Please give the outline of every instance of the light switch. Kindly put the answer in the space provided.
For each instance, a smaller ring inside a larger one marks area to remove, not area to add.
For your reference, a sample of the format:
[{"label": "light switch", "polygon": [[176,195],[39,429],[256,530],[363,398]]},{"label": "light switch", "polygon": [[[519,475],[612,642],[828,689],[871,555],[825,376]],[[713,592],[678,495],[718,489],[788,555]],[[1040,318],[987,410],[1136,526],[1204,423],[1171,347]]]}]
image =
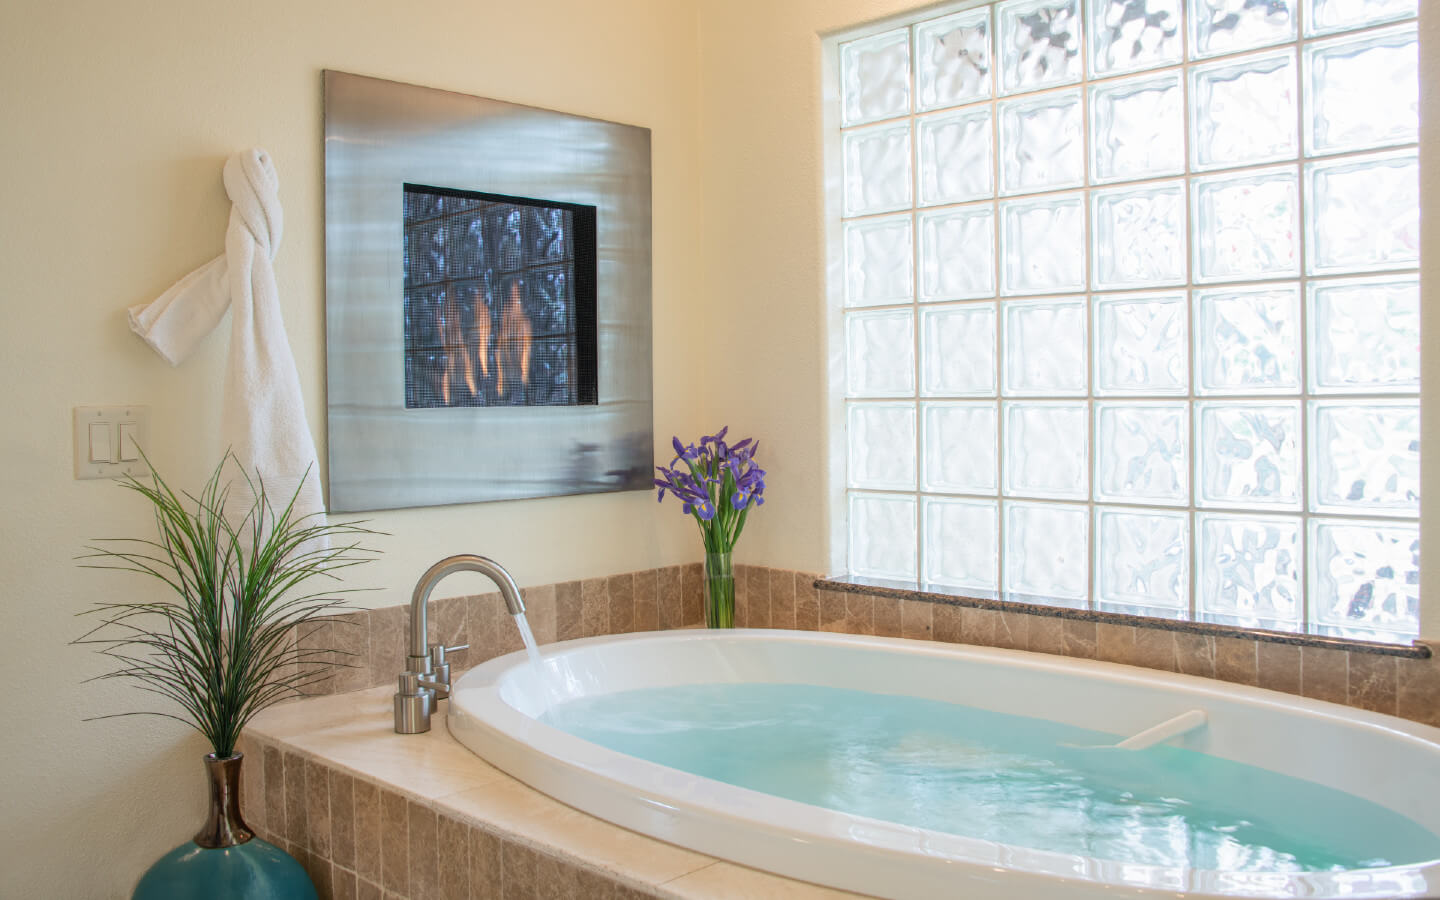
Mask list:
[{"label": "light switch", "polygon": [[139,455],[142,448],[148,452],[150,410],[148,406],[126,405],[122,406],[76,406],[73,410],[74,469],[76,479],[99,479],[129,476],[138,478],[147,476],[150,472]]},{"label": "light switch", "polygon": [[139,433],[139,424],[135,422],[122,422],[119,426],[118,460],[122,462],[133,462],[140,458],[138,447]]},{"label": "light switch", "polygon": [[106,422],[91,422],[89,426],[89,461],[93,463],[109,463],[114,462],[114,456],[111,437],[112,433],[111,423]]}]

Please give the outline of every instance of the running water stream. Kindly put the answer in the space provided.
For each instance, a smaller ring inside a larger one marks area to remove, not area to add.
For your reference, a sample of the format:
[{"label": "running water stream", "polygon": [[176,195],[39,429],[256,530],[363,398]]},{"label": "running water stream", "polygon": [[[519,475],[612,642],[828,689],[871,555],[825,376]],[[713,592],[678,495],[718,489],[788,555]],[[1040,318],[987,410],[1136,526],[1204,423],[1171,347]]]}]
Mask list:
[{"label": "running water stream", "polygon": [[558,721],[563,720],[564,715],[560,710],[567,699],[561,685],[561,679],[546,666],[542,662],[537,643],[524,612],[514,615],[518,630],[524,643],[529,663],[542,696],[547,713]]},{"label": "running water stream", "polygon": [[523,611],[513,615],[525,647],[528,658],[538,677],[543,683],[545,679],[537,644],[527,619],[526,615]]}]

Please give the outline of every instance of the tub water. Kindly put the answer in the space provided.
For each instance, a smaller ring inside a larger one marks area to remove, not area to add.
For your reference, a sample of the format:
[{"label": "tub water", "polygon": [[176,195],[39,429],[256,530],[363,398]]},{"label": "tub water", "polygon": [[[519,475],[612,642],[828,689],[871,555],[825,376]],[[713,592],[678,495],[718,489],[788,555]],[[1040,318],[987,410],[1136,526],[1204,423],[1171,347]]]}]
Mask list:
[{"label": "tub water", "polygon": [[[1433,807],[1440,774],[1440,730],[1330,705],[1188,677],[1008,651],[812,633],[762,631],[672,633],[586,640],[547,647],[539,667],[514,654],[474,669],[457,682],[448,722],[459,740],[502,768],[566,803],[652,836],[780,874],[881,896],[1072,897],[1107,896],[1390,897],[1440,894],[1440,825]],[[1146,751],[1094,749],[1192,708],[1206,711],[1209,725]]]}]

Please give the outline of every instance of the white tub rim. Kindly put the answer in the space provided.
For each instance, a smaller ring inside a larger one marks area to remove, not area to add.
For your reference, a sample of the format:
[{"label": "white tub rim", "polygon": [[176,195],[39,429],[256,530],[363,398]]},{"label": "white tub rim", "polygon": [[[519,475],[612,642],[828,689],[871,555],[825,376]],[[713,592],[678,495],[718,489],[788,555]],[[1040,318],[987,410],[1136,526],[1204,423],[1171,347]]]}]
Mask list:
[{"label": "white tub rim", "polygon": [[[1395,897],[1393,879],[1421,879],[1423,895],[1440,892],[1440,859],[1411,864],[1340,872],[1274,873],[1235,873],[1103,860],[1005,844],[859,816],[708,779],[614,751],[546,725],[503,700],[499,694],[509,678],[520,677],[528,661],[523,650],[484,662],[457,679],[448,718],[451,731],[465,746],[521,780],[567,804],[629,828],[714,856],[713,850],[676,834],[660,835],[644,828],[644,808],[706,818],[735,828],[763,830],[767,840],[790,843],[791,848],[864,836],[865,851],[901,866],[922,856],[942,869],[964,866],[1003,871],[1011,878],[1023,877],[1035,889],[1088,887],[1108,891],[1146,889],[1198,897]],[[1440,750],[1440,729],[1373,712],[1213,679],[1084,659],[997,648],[849,634],[769,629],[686,630],[591,637],[545,645],[540,652],[547,659],[578,651],[643,642],[777,641],[884,650],[1015,664],[1039,671],[1081,673],[1102,680],[1182,687],[1189,693],[1231,699],[1379,730],[1394,739]],[[572,774],[591,779],[613,797],[632,796],[637,809],[625,814],[597,809],[597,800],[560,796],[555,789]],[[731,853],[724,858],[786,875],[852,889],[864,889],[844,879],[829,880],[749,855],[742,859]],[[662,793],[648,787],[659,775],[670,790]],[[758,810],[760,818],[736,815],[736,809]],[[826,828],[807,824],[818,817]]]}]

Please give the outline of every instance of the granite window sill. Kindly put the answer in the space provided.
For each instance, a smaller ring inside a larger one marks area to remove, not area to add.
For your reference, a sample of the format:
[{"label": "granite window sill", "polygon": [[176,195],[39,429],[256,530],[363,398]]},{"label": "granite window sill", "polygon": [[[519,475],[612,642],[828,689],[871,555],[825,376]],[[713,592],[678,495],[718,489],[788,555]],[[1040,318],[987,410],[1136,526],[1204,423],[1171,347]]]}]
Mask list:
[{"label": "granite window sill", "polygon": [[1067,606],[1026,595],[1004,595],[983,591],[945,591],[917,584],[849,576],[817,578],[814,586],[820,590],[904,599],[964,607],[1017,612],[1033,615],[1197,634],[1236,638],[1305,647],[1317,647],[1412,659],[1431,658],[1431,648],[1423,643],[1397,644],[1326,635],[1279,631],[1184,619],[1141,615]]}]

